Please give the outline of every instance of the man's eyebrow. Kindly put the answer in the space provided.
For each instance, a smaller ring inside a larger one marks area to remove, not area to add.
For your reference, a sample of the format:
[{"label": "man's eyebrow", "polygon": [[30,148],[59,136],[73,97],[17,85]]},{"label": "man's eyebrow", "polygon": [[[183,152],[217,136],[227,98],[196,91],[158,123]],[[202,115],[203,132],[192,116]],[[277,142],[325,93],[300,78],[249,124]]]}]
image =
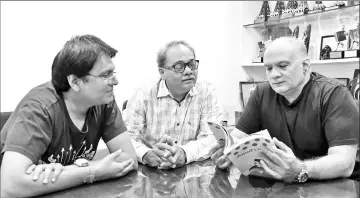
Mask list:
[{"label": "man's eyebrow", "polygon": [[[174,65],[178,63],[185,63],[185,61],[179,60],[180,61],[176,61],[175,63],[172,64]],[[190,60],[186,63],[188,63],[192,61],[196,59],[189,59]]]},{"label": "man's eyebrow", "polygon": [[288,64],[291,62],[289,61],[281,61],[275,64],[285,64],[283,63]]}]

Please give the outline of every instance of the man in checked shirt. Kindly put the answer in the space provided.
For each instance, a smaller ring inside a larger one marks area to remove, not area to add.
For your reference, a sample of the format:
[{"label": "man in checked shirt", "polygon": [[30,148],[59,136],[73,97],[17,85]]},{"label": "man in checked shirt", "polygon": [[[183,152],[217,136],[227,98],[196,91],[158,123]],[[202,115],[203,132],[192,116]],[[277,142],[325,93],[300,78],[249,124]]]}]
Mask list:
[{"label": "man in checked shirt", "polygon": [[157,57],[158,70],[162,78],[148,91],[140,90],[129,100],[125,120],[130,135],[139,161],[152,167],[156,167],[163,169],[180,167],[191,162],[204,160],[208,158],[211,145],[216,144],[216,139],[207,125],[205,121],[221,122],[222,111],[215,93],[215,88],[207,82],[197,82],[199,60],[196,59],[195,51],[189,44],[184,41],[171,41],[163,48],[158,52]]}]

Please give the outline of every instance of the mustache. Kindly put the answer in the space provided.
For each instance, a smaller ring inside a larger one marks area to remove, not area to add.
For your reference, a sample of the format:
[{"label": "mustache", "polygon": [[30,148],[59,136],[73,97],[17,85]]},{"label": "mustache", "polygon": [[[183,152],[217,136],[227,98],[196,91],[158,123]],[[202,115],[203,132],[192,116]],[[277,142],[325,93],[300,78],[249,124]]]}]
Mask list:
[{"label": "mustache", "polygon": [[182,79],[183,81],[188,80],[195,80],[195,76],[189,76],[191,77],[187,77]]}]

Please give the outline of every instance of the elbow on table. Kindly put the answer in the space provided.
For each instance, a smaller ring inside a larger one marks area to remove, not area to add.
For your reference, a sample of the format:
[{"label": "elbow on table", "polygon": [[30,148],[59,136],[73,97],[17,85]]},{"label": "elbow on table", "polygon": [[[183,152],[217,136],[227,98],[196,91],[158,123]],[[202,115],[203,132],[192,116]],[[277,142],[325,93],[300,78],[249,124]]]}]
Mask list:
[{"label": "elbow on table", "polygon": [[341,176],[348,178],[346,177],[350,177],[353,172],[355,164],[355,160],[354,162],[349,163],[345,166],[344,167],[343,175]]},{"label": "elbow on table", "polygon": [[350,177],[354,170],[355,164],[355,160],[353,161],[350,162],[350,160],[348,163],[344,164],[342,174],[341,176],[346,178],[349,177]]}]

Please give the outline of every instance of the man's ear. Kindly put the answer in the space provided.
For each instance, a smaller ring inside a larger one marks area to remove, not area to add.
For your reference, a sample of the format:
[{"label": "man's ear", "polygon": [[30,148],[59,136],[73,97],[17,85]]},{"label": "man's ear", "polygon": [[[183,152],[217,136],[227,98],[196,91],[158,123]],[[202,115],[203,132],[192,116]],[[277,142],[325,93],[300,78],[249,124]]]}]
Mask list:
[{"label": "man's ear", "polygon": [[308,58],[304,60],[302,64],[303,66],[303,70],[305,75],[309,70],[310,72],[310,61]]},{"label": "man's ear", "polygon": [[160,75],[162,79],[165,79],[165,73],[164,68],[159,67],[158,70]]},{"label": "man's ear", "polygon": [[80,79],[76,76],[73,74],[69,75],[68,74],[67,79],[69,84],[71,88],[75,91],[79,91],[80,89],[79,85]]}]

